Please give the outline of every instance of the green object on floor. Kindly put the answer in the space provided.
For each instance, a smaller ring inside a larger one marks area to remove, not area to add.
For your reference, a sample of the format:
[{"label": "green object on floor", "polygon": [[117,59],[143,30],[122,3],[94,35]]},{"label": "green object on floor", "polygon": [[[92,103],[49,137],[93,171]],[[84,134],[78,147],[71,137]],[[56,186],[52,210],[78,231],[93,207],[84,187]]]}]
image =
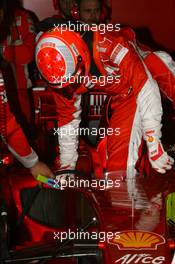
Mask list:
[{"label": "green object on floor", "polygon": [[173,193],[172,193],[167,196],[166,205],[166,216],[167,220],[171,220],[170,219],[174,222],[175,222],[175,192]]}]

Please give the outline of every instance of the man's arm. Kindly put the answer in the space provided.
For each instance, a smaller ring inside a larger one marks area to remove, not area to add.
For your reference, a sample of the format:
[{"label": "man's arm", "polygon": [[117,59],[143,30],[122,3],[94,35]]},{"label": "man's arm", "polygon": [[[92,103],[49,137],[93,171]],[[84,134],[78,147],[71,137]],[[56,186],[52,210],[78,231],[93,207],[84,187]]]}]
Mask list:
[{"label": "man's arm", "polygon": [[40,161],[39,160],[38,156],[35,152],[29,145],[25,136],[21,128],[17,123],[13,115],[11,114],[10,113],[11,117],[7,122],[7,137],[5,141],[8,146],[8,147],[11,152],[15,157],[24,167],[29,168],[32,175],[36,178],[39,174],[48,177],[54,177],[53,173],[52,172],[46,164]]},{"label": "man's arm", "polygon": [[28,143],[26,138],[21,128],[17,122],[14,116],[10,111],[8,103],[1,100],[0,101],[0,102],[4,108],[4,117],[0,118],[4,118],[5,130],[4,134],[1,132],[3,140],[7,145],[12,154],[13,154],[18,161],[22,163],[24,167],[29,168],[32,174],[35,178],[40,174],[49,177],[53,177],[53,173],[51,171],[47,166],[47,165],[39,161],[38,156]]}]

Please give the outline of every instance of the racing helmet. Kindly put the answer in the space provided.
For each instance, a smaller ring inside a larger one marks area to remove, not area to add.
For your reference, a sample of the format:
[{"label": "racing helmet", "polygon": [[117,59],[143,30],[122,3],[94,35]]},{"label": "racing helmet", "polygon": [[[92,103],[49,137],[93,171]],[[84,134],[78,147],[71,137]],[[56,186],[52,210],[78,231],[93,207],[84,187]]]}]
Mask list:
[{"label": "racing helmet", "polygon": [[90,66],[90,56],[88,48],[86,44],[79,34],[71,30],[65,29],[63,33],[60,27],[55,28],[47,32],[42,33],[39,37],[36,44],[36,50],[35,54],[36,64],[39,71],[44,80],[49,83],[51,87],[59,88],[63,88],[74,82],[73,80],[78,80],[78,76],[84,76],[88,75]]}]

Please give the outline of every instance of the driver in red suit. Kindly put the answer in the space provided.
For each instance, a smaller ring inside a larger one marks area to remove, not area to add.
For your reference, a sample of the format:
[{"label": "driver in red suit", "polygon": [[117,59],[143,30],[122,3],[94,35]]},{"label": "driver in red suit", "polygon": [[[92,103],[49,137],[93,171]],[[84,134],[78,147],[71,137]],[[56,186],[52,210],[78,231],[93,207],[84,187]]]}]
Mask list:
[{"label": "driver in red suit", "polygon": [[[57,106],[55,110],[57,114],[58,118],[58,126],[64,130],[68,130],[70,131],[69,135],[58,135],[60,152],[60,168],[66,168],[73,169],[75,168],[78,156],[77,150],[78,146],[78,136],[73,132],[78,130],[81,119],[81,96],[78,94],[72,92],[72,87],[69,86],[65,91],[61,91],[56,93],[51,89],[52,94],[56,105]],[[89,24],[94,23],[96,24],[99,20],[106,18],[105,8],[103,8],[103,4],[99,1],[95,1],[95,5],[93,0],[86,2],[91,8],[82,7],[77,9],[77,15],[83,20],[86,14],[87,18],[86,18],[85,22]],[[53,1],[58,4],[56,8],[62,10],[62,18],[66,18],[70,17],[70,9],[73,5],[74,1],[64,1],[66,2],[56,0],[58,1]],[[57,21],[55,16],[53,19],[49,18],[40,23],[40,30],[43,31],[44,29],[44,22],[47,28],[51,25],[52,28],[54,24],[60,23],[60,20]],[[84,9],[84,14],[82,17],[81,15]],[[65,19],[62,23],[66,23]],[[104,13],[102,17],[101,13]]]}]

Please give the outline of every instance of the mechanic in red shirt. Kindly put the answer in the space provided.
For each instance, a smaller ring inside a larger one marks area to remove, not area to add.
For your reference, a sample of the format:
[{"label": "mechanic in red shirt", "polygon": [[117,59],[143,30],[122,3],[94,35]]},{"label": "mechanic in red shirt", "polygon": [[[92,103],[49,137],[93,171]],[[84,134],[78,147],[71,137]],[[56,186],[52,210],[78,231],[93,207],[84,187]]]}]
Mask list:
[{"label": "mechanic in red shirt", "polygon": [[[19,121],[30,123],[31,119],[31,112],[29,98],[28,90],[32,85],[30,78],[29,80],[28,64],[34,59],[35,41],[36,36],[33,22],[28,12],[21,7],[20,1],[16,0],[11,1],[9,0],[2,0],[0,3],[0,28],[1,32],[0,39],[0,53],[5,60],[11,65],[16,82],[17,83],[10,86],[14,87],[9,90],[10,97],[12,98],[12,103],[17,104],[15,97],[17,92],[17,94],[19,105],[15,105],[14,108],[20,108],[19,117]],[[12,76],[8,76],[9,80]]]},{"label": "mechanic in red shirt", "polygon": [[[58,18],[62,18],[66,20],[72,19],[75,20],[81,20],[81,16],[83,17],[82,21],[88,23],[88,19],[87,21],[84,21],[84,17],[87,16],[89,16],[91,11],[86,11],[84,10],[86,13],[87,14],[83,13],[82,14],[83,10],[79,11],[79,1],[75,0],[65,0],[67,1],[61,0],[53,0],[53,4],[55,9],[57,10],[57,14],[53,17]],[[96,20],[96,22],[106,22],[110,20],[111,12],[111,4],[110,0],[102,0],[101,2],[102,10],[100,6],[100,8],[98,11],[99,15],[99,19]],[[93,24],[95,21],[94,19]]]}]

